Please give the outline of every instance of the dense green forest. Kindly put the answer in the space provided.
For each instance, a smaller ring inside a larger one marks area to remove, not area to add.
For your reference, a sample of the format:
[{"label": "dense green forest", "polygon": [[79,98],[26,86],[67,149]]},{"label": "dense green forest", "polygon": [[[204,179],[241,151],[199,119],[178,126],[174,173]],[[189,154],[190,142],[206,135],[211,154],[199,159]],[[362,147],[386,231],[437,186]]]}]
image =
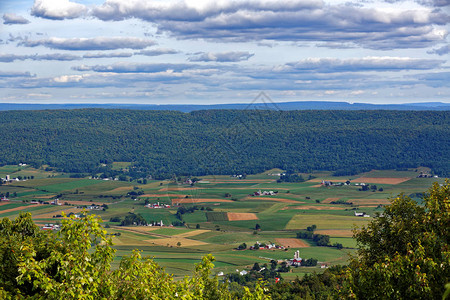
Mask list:
[{"label": "dense green forest", "polygon": [[275,111],[253,110],[208,110],[191,112],[90,109],[75,110],[9,111],[0,113],[0,164],[30,163],[35,166],[48,165],[66,172],[83,173],[114,172],[110,167],[113,161],[124,161],[134,163],[127,174],[133,177],[152,176],[158,179],[178,175],[232,174],[255,173],[276,167],[293,172],[306,172],[314,170],[330,170],[339,175],[352,174],[372,169],[386,169],[424,166],[431,167],[434,173],[444,176],[450,175],[450,112],[418,111]]}]

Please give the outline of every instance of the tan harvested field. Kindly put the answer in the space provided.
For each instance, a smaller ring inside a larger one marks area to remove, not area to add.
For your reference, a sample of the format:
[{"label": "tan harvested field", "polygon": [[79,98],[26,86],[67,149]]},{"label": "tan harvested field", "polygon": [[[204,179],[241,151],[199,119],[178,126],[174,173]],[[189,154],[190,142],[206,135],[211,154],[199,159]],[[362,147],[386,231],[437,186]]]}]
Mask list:
[{"label": "tan harvested field", "polygon": [[306,202],[293,200],[291,199],[281,198],[263,197],[253,197],[249,196],[251,197],[246,197],[242,200],[260,200],[271,201],[287,203],[304,203]]},{"label": "tan harvested field", "polygon": [[296,248],[305,248],[310,247],[310,245],[304,241],[300,239],[292,238],[276,238],[275,240],[277,244],[281,245],[285,247]]},{"label": "tan harvested field", "polygon": [[152,197],[174,197],[183,198],[187,195],[173,194],[144,194],[139,196],[140,198],[147,197],[151,198]]},{"label": "tan harvested field", "polygon": [[292,206],[283,208],[282,210],[290,209],[305,210],[343,210],[347,208],[345,207],[331,206],[327,206],[309,205],[305,205],[301,206]]},{"label": "tan harvested field", "polygon": [[180,247],[199,246],[203,245],[207,245],[207,243],[201,241],[189,239],[187,238],[174,236],[169,238],[155,239],[144,240],[145,242],[161,246],[167,246],[178,247],[176,244],[181,243]]},{"label": "tan harvested field", "polygon": [[321,184],[319,184],[315,185],[311,186],[311,187],[318,188],[322,186]]},{"label": "tan harvested field", "polygon": [[232,200],[222,199],[203,198],[181,198],[177,199],[172,199],[172,204],[181,203],[201,203],[218,202],[233,202]]},{"label": "tan harvested field", "polygon": [[407,177],[399,178],[375,178],[365,177],[362,177],[352,180],[352,182],[368,183],[381,184],[393,184],[393,185],[402,183],[411,179],[412,178]]},{"label": "tan harvested field", "polygon": [[313,232],[317,234],[329,235],[331,237],[352,237],[353,235],[352,230],[317,230]]},{"label": "tan harvested field", "polygon": [[372,199],[365,198],[361,199],[351,199],[347,201],[350,202],[351,202],[356,205],[369,205],[386,204],[390,204],[390,200],[388,199]]},{"label": "tan harvested field", "polygon": [[258,220],[258,218],[255,213],[235,213],[229,212],[227,213],[228,217],[228,220],[231,221],[252,220]]},{"label": "tan harvested field", "polygon": [[82,209],[73,207],[74,208],[69,208],[55,211],[41,214],[36,214],[32,217],[41,219],[46,218],[51,218],[56,215],[62,215],[62,211],[63,212],[67,215],[71,213],[78,213],[82,211]]},{"label": "tan harvested field", "polygon": [[179,234],[174,236],[175,237],[181,237],[186,238],[191,237],[202,234],[206,232],[208,232],[211,230],[194,230],[196,231],[191,231]]},{"label": "tan harvested field", "polygon": [[147,233],[161,228],[162,227],[150,226],[130,226],[132,227],[126,226],[111,226],[111,228],[114,228],[120,230],[126,230],[143,233]]},{"label": "tan harvested field", "polygon": [[11,202],[5,201],[4,202],[0,202],[0,206],[8,204],[12,203]]},{"label": "tan harvested field", "polygon": [[36,204],[34,205],[22,206],[14,208],[3,210],[0,211],[0,214],[6,213],[10,212],[23,210],[29,208],[40,206],[42,204]]},{"label": "tan harvested field", "polygon": [[327,198],[324,200],[320,202],[326,204],[333,202],[334,201],[340,200],[339,199],[341,198],[337,197],[330,197],[332,198]]}]

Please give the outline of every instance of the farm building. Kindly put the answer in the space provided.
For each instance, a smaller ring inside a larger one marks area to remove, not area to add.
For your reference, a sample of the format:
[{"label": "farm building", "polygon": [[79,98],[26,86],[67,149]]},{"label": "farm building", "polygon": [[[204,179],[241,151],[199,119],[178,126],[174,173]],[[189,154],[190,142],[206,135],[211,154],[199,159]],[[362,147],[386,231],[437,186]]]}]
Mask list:
[{"label": "farm building", "polygon": [[289,265],[294,266],[301,266],[302,261],[302,257],[301,259],[299,251],[298,249],[294,254],[294,258],[289,260]]},{"label": "farm building", "polygon": [[60,226],[56,224],[46,224],[41,228],[44,230],[59,230],[60,228]]},{"label": "farm building", "polygon": [[355,211],[354,214],[355,216],[360,217],[370,217],[370,215],[368,215],[364,212],[359,213]]},{"label": "farm building", "polygon": [[62,205],[59,201],[59,199],[55,199],[49,204],[54,205]]},{"label": "farm building", "polygon": [[144,205],[146,206],[144,207],[156,209],[163,208],[170,208],[170,205],[165,204],[161,204],[158,202],[156,203]]}]

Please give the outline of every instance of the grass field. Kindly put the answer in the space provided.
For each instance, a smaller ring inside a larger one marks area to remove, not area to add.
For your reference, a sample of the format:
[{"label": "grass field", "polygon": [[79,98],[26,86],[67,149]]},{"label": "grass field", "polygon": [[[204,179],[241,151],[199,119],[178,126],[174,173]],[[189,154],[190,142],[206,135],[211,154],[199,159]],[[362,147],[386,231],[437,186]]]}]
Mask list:
[{"label": "grass field", "polygon": [[[292,258],[295,250],[299,250],[302,258],[315,258],[327,265],[345,263],[351,253],[355,253],[357,245],[352,236],[352,228],[366,225],[372,218],[354,217],[354,211],[365,212],[372,216],[383,211],[383,206],[389,204],[389,199],[404,191],[406,195],[425,192],[435,180],[442,183],[444,178],[416,178],[422,167],[406,171],[376,170],[353,176],[332,177],[331,172],[316,172],[302,175],[307,179],[311,174],[315,179],[298,183],[276,183],[277,176],[269,175],[283,170],[271,170],[239,180],[228,176],[201,176],[202,182],[193,186],[164,181],[148,180],[146,184],[135,182],[94,180],[85,178],[69,178],[69,174],[60,174],[38,170],[28,167],[2,166],[0,173],[15,176],[34,176],[34,179],[0,185],[0,195],[8,194],[11,202],[0,202],[0,217],[16,218],[21,212],[31,212],[36,223],[40,224],[60,222],[59,218],[52,218],[57,214],[82,211],[78,206],[107,204],[108,210],[93,212],[102,218],[109,234],[117,234],[112,237],[117,256],[114,263],[116,268],[121,257],[130,254],[132,249],[141,249],[143,256],[155,257],[155,261],[179,278],[191,272],[194,264],[200,261],[203,254],[212,253],[216,258],[216,272],[233,272],[251,267],[255,262],[268,263],[271,259],[280,260]],[[181,220],[176,215],[180,207],[195,209],[182,215],[181,221],[185,224],[181,227],[117,226],[121,223],[109,221],[114,217],[122,219],[131,214],[139,214],[147,221],[162,221],[166,226]],[[318,226],[315,233],[329,235],[331,243],[341,243],[345,249],[340,250],[330,247],[317,247],[314,243],[296,238],[296,233],[312,225]],[[288,250],[234,250],[243,243],[250,247],[257,242],[282,244]],[[317,268],[298,268],[282,276],[287,279],[322,270]],[[71,206],[30,205],[29,201],[52,201],[58,195],[62,203],[67,202]],[[152,203],[158,202],[173,205],[170,209],[149,209],[144,206],[146,201]],[[320,184],[323,179],[338,182],[352,181],[351,185],[325,187]],[[361,181],[377,186],[377,191],[360,191],[361,187],[354,184]],[[249,196],[258,190],[279,191],[275,196]],[[117,162],[112,165],[115,170],[128,168],[131,163]],[[127,193],[140,190],[141,195],[130,197]],[[331,204],[332,201],[345,201],[353,204]]]}]

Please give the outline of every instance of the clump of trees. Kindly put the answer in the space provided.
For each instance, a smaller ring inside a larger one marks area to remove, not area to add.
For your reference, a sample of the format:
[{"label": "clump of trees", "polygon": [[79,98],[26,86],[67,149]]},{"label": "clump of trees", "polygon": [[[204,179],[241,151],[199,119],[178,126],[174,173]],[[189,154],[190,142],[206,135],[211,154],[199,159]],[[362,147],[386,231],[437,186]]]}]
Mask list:
[{"label": "clump of trees", "polygon": [[450,181],[448,180],[441,186],[436,182],[423,198],[423,206],[403,194],[393,199],[391,205],[387,205],[382,215],[377,217],[365,227],[354,233],[359,248],[357,257],[353,258],[350,264],[350,271],[348,277],[349,284],[348,295],[363,299],[387,298],[392,299],[441,299],[444,292],[444,285],[450,281],[450,199]]},{"label": "clump of trees", "polygon": [[335,247],[338,249],[342,249],[343,247],[342,243],[337,243],[331,244],[329,235],[315,234],[314,233],[314,232],[317,227],[316,225],[312,225],[307,227],[306,231],[304,230],[297,233],[297,238],[302,239],[307,239],[311,240],[316,243],[317,246]]},{"label": "clump of trees", "polygon": [[282,175],[281,175],[277,181],[278,183],[285,182],[304,182],[305,180],[301,175],[294,173],[287,173]]},{"label": "clump of trees", "polygon": [[133,213],[129,213],[129,214],[125,216],[124,220],[121,220],[120,226],[127,226],[131,225],[144,226],[148,225],[147,221],[141,216],[143,215]]},{"label": "clump of trees", "polygon": [[297,238],[302,239],[308,239],[314,241],[317,245],[318,246],[329,246],[330,244],[330,235],[314,234],[313,231],[307,231],[309,230],[306,231],[301,231],[297,233]]}]

